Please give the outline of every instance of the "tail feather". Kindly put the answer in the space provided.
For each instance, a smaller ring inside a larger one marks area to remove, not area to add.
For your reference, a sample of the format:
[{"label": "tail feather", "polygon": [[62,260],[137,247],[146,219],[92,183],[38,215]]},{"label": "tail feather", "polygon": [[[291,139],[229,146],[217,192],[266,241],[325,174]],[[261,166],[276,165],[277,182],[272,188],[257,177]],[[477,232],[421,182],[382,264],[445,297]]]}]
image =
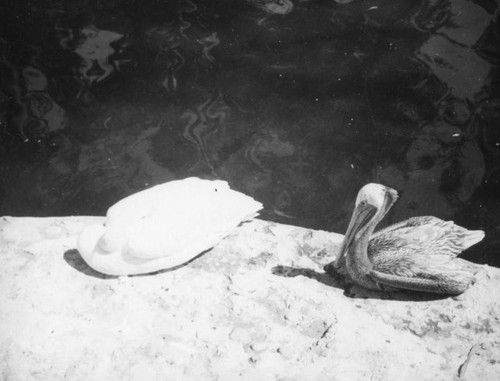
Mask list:
[{"label": "tail feather", "polygon": [[473,231],[467,230],[461,234],[459,244],[461,251],[465,250],[481,241],[484,237],[485,235],[484,231],[480,230],[475,230]]}]

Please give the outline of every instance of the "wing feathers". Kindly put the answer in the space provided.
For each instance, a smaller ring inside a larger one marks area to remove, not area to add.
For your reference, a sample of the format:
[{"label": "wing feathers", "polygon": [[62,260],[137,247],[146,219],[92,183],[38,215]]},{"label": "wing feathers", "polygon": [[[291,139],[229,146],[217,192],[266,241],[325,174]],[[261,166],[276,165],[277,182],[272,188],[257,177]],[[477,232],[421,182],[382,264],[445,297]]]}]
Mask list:
[{"label": "wing feathers", "polygon": [[[418,254],[431,255],[445,255],[454,257],[466,249],[481,241],[484,236],[484,232],[480,230],[471,231],[453,223],[452,221],[444,221],[434,217],[415,217],[395,225],[393,225],[373,235],[369,243],[369,256],[383,255],[384,257],[388,255],[396,256]],[[386,251],[388,254],[381,254]]]}]

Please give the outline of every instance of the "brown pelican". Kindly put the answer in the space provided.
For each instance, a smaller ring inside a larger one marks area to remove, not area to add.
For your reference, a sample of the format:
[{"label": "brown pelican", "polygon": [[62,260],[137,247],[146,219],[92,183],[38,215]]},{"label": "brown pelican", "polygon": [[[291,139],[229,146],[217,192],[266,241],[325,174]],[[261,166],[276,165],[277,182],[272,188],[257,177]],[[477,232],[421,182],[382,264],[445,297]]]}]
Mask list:
[{"label": "brown pelican", "polygon": [[424,292],[456,295],[464,292],[474,281],[474,276],[465,264],[453,260],[459,253],[482,240],[485,234],[482,230],[470,231],[449,221],[430,216],[414,217],[386,228],[374,233],[375,228],[396,201],[398,196],[395,190],[379,184],[366,184],[359,192],[353,214],[336,260],[325,266],[325,271],[329,273],[347,273],[354,282],[366,288],[381,290],[401,289]]}]

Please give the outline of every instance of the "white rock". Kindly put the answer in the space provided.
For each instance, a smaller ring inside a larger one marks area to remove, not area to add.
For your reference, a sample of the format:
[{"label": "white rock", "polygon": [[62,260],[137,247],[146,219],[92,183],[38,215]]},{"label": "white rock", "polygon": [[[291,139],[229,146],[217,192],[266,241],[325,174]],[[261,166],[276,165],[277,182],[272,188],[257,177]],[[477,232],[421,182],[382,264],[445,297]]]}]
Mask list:
[{"label": "white rock", "polygon": [[[413,294],[383,294],[354,287],[346,290],[335,280],[323,273],[322,266],[332,260],[342,236],[335,234],[254,220],[235,230],[209,252],[175,271],[135,277],[109,277],[96,272],[87,266],[75,249],[78,233],[88,224],[105,221],[94,217],[52,218],[0,218],[0,336],[0,379],[12,381],[81,380],[135,380],[139,379],[186,380],[367,380],[453,380],[472,347],[469,364],[463,377],[469,380],[500,380],[499,349],[500,269],[481,266],[476,283],[457,300],[453,298],[436,299]],[[61,229],[61,238],[54,238],[52,226]],[[327,247],[327,256],[316,255]]]}]

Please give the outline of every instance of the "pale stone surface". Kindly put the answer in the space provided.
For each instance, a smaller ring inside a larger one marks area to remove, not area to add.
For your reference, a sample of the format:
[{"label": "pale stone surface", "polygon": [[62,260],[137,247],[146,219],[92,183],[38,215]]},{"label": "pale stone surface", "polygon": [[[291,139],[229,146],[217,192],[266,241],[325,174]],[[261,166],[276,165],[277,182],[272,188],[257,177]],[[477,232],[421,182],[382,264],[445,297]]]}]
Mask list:
[{"label": "pale stone surface", "polygon": [[77,235],[85,225],[103,220],[97,217],[39,218],[0,218],[0,359],[2,380],[261,380],[451,380],[458,377],[458,370],[470,351],[468,366],[461,378],[471,380],[500,380],[500,349],[499,322],[500,269],[478,266],[477,283],[462,296],[455,298],[432,298],[409,294],[385,295],[349,286],[346,293],[339,283],[323,273],[322,266],[333,258],[341,239],[340,235],[255,220],[240,227],[215,248],[177,270],[137,277],[104,277],[94,272],[84,264],[75,249]]}]

